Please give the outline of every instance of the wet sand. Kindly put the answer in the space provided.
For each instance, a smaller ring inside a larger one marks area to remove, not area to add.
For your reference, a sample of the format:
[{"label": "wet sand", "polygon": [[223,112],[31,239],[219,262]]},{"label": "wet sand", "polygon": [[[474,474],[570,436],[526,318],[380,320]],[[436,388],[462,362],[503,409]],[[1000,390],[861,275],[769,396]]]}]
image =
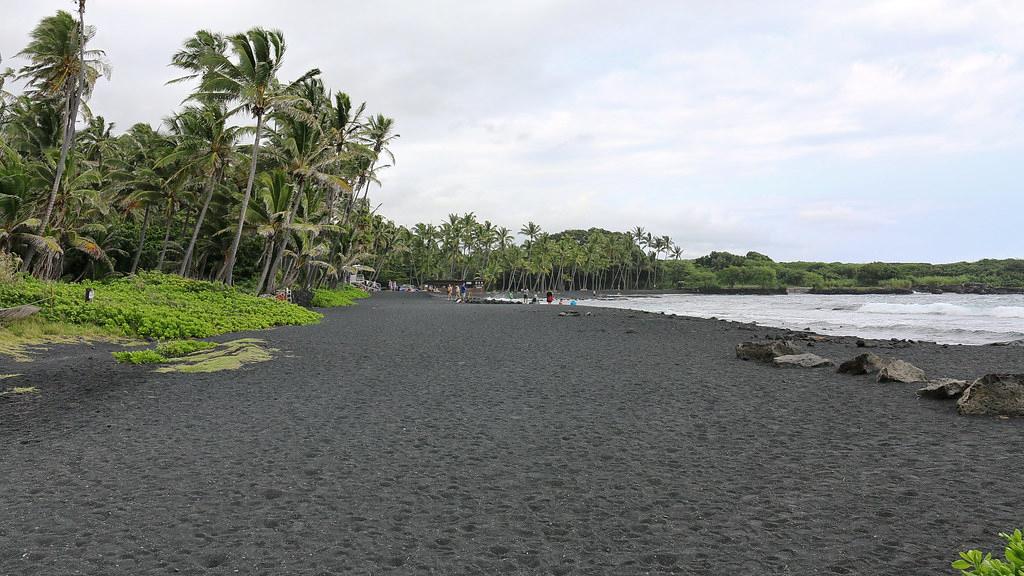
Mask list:
[{"label": "wet sand", "polygon": [[[115,365],[108,345],[54,347],[48,356],[26,365],[0,359],[0,374],[23,373],[0,386],[38,385],[38,395],[0,398],[0,575],[139,574],[945,574],[960,548],[1001,549],[996,533],[1019,526],[1024,421],[958,417],[952,403],[917,399],[914,385],[875,383],[871,378],[836,375],[831,369],[783,370],[735,359],[734,344],[782,331],[730,323],[595,308],[592,316],[557,317],[567,306],[455,305],[425,295],[385,294],[348,309],[327,310],[323,324],[250,333],[283,352],[276,360],[235,371],[194,375],[153,373],[150,367]],[[909,360],[936,377],[976,377],[988,372],[1024,372],[1024,349],[916,344],[872,351]],[[850,338],[816,344],[807,350],[841,361],[861,352]]]}]

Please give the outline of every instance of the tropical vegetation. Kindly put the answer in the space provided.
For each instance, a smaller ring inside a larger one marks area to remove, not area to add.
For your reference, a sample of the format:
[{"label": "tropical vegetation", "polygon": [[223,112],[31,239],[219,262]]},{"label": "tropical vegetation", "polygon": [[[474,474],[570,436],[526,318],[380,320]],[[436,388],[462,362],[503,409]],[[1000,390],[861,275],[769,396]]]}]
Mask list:
[{"label": "tropical vegetation", "polygon": [[[385,218],[371,210],[368,196],[380,173],[395,163],[390,148],[397,136],[392,118],[367,113],[366,104],[354,104],[348,94],[329,88],[315,67],[295,78],[283,78],[282,66],[288,59],[287,43],[282,32],[261,28],[230,34],[199,30],[169,60],[178,72],[171,81],[190,86],[189,97],[179,110],[170,111],[160,126],[138,123],[120,131],[87,106],[90,95],[111,68],[103,51],[92,46],[95,29],[85,23],[85,1],[80,1],[77,15],[62,11],[39,21],[20,57],[27,64],[0,74],[0,204],[0,253],[15,267],[40,279],[74,281],[157,271],[190,278],[220,281],[256,293],[271,293],[285,287],[335,287],[356,264],[373,257],[369,251]],[[25,87],[19,94],[10,88],[12,80]]]},{"label": "tropical vegetation", "polygon": [[963,576],[1024,576],[1024,533],[1018,528],[1011,533],[1002,533],[998,535],[1005,540],[1004,559],[994,558],[991,553],[984,553],[979,550],[970,550],[959,554],[960,558],[951,564],[953,568],[959,570]]},{"label": "tropical vegetation", "polygon": [[[0,308],[29,303],[40,303],[42,319],[74,325],[98,326],[114,334],[159,339],[207,337],[221,333],[260,329],[283,325],[301,325],[319,322],[319,314],[296,305],[267,298],[260,298],[224,284],[201,281],[153,272],[142,272],[132,276],[97,281],[87,280],[79,284],[58,282],[48,283],[32,278],[24,278],[17,282],[0,283]],[[94,298],[90,303],[83,294],[89,287],[94,291]]]}]

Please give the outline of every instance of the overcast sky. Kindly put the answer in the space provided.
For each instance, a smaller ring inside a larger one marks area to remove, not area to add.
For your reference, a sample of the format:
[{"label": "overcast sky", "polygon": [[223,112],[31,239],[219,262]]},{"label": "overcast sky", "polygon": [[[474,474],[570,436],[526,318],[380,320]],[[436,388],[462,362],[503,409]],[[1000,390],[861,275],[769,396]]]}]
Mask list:
[{"label": "overcast sky", "polygon": [[[256,25],[282,29],[288,42],[284,80],[318,66],[327,85],[395,119],[401,137],[393,146],[398,165],[383,173],[383,189],[371,192],[387,216],[402,224],[442,221],[450,212],[469,212],[516,230],[530,219],[549,231],[597,226],[621,231],[640,225],[659,235],[668,234],[693,258],[711,250],[760,251],[781,260],[920,261],[942,262],[989,257],[1024,257],[1021,223],[1024,199],[1024,2],[1017,0],[750,1],[622,1],[564,0],[470,1],[88,0],[86,20],[99,29],[91,47],[105,49],[113,67],[112,79],[100,82],[89,105],[123,130],[136,121],[158,122],[180,103],[188,88],[164,85],[176,72],[167,66],[172,53],[198,28],[234,33]],[[16,66],[30,29],[44,16],[76,5],[69,0],[0,0],[0,51],[4,66]]]}]

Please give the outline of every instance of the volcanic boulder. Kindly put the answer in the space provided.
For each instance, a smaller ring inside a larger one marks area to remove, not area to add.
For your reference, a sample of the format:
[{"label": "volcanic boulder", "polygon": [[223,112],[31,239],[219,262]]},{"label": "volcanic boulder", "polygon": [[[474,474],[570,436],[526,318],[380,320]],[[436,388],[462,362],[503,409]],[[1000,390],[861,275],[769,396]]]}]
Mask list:
[{"label": "volcanic boulder", "polygon": [[964,392],[958,402],[958,412],[962,415],[991,415],[1024,417],[1024,374],[989,374],[974,381]]},{"label": "volcanic boulder", "polygon": [[865,353],[857,356],[851,360],[842,363],[837,370],[837,372],[846,374],[855,375],[869,374],[878,372],[886,365],[887,360],[873,353]]},{"label": "volcanic boulder", "polygon": [[772,362],[777,356],[793,355],[800,354],[790,341],[780,340],[768,342],[744,342],[736,346],[736,356],[741,359],[746,360],[751,360],[768,363]]},{"label": "volcanic boulder", "polygon": [[925,386],[918,390],[917,394],[922,397],[942,400],[947,399],[955,399],[960,397],[969,384],[967,381],[947,378],[927,381]]},{"label": "volcanic boulder", "polygon": [[926,376],[924,371],[908,362],[897,359],[887,359],[878,373],[877,382],[900,382],[904,383],[921,382],[926,380]]},{"label": "volcanic boulder", "polygon": [[832,360],[813,354],[806,353],[802,354],[777,356],[771,361],[776,367],[791,368],[813,368],[829,366],[835,366]]}]

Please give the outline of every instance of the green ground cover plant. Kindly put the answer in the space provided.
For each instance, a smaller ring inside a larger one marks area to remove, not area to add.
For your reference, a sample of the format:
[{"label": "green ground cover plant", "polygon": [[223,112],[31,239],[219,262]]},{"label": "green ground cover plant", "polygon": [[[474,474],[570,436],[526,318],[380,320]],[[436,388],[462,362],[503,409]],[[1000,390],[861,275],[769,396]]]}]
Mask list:
[{"label": "green ground cover plant", "polygon": [[197,340],[177,340],[164,343],[158,346],[155,350],[156,353],[166,358],[173,358],[187,355],[197,351],[210,349],[215,347],[216,343]]},{"label": "green ground cover plant", "polygon": [[252,338],[245,338],[217,344],[203,341],[178,341],[165,343],[154,349],[115,352],[111,353],[118,362],[138,365],[149,364],[165,364],[157,372],[211,372],[236,369],[248,364],[271,360],[276,349],[266,347],[263,340]]},{"label": "green ground cover plant", "polygon": [[153,364],[166,362],[167,358],[154,350],[148,349],[144,350],[114,352],[112,354],[119,363],[140,364]]},{"label": "green ground cover plant", "polygon": [[[68,283],[60,282],[47,283],[25,276],[13,282],[0,283],[0,308],[36,302],[42,309],[38,315],[47,320],[75,325],[95,326],[115,334],[160,339],[199,338],[230,332],[268,328],[283,325],[302,325],[317,323],[322,316],[317,313],[289,303],[253,296],[223,284],[189,279],[155,272],[143,272],[138,275],[99,282]],[[95,289],[95,299],[91,302],[85,302],[84,294],[86,287]]]},{"label": "green ground cover plant", "polygon": [[315,307],[334,307],[349,306],[355,303],[355,300],[368,297],[368,293],[354,286],[348,285],[334,289],[323,288],[315,290],[312,305]]},{"label": "green ground cover plant", "polygon": [[952,567],[960,571],[963,576],[1024,576],[1024,533],[1018,529],[1011,533],[1001,533],[1000,535],[1007,543],[1004,552],[1004,560],[993,558],[991,553],[984,553],[978,549],[960,553],[960,559],[952,563]]}]

